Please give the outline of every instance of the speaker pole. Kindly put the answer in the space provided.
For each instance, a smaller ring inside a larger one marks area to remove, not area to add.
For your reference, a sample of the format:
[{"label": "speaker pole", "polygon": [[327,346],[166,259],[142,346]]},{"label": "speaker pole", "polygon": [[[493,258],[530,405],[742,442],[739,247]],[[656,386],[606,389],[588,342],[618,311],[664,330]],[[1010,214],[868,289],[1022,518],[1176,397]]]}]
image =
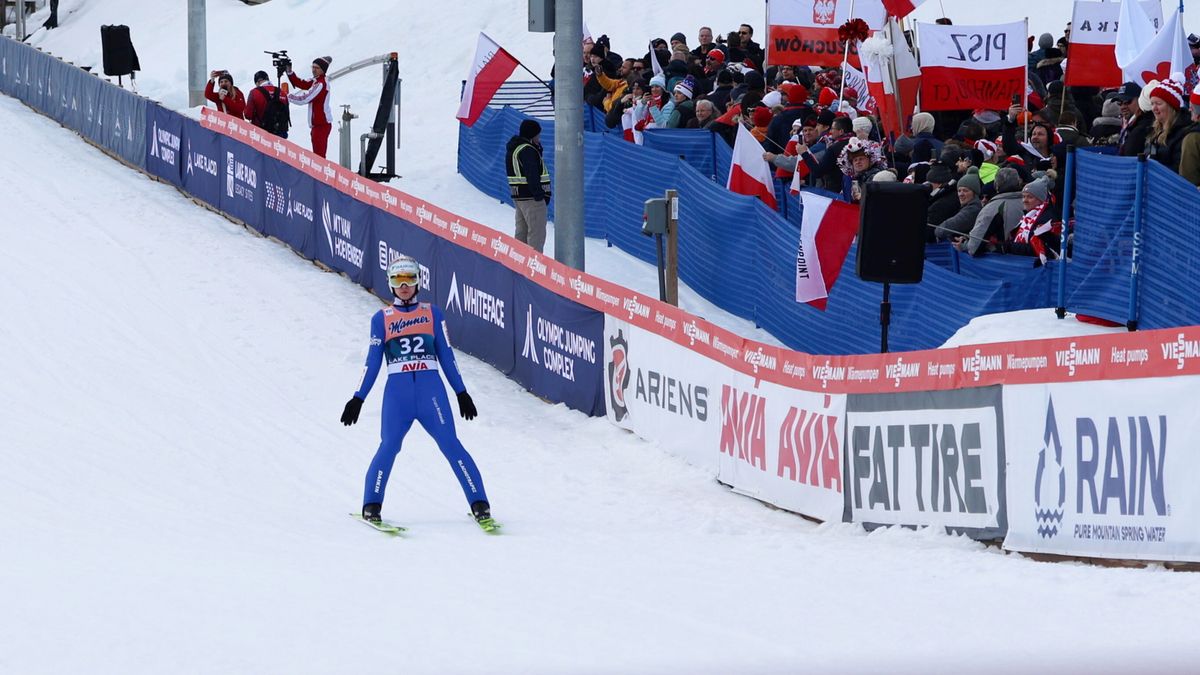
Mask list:
[{"label": "speaker pole", "polygon": [[890,282],[884,282],[883,287],[883,297],[880,308],[881,340],[881,344],[880,353],[888,353],[888,337],[890,322],[890,313],[891,309],[890,298]]}]

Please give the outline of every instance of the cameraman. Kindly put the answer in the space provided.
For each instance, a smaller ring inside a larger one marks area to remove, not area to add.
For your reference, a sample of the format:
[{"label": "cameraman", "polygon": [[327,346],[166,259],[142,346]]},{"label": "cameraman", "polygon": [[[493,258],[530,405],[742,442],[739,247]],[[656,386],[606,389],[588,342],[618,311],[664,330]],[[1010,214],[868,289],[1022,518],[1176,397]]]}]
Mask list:
[{"label": "cameraman", "polygon": [[206,85],[205,98],[214,103],[218,110],[238,118],[244,118],[244,113],[246,102],[243,92],[234,86],[232,77],[228,71],[219,71],[215,70],[210,73],[210,79]]},{"label": "cameraman", "polygon": [[298,77],[293,71],[289,60],[287,68],[288,79],[296,89],[288,94],[288,100],[296,104],[309,106],[309,119],[313,152],[324,158],[327,150],[327,142],[332,126],[332,117],[329,99],[329,88],[326,78],[327,70],[333,60],[329,55],[315,59],[312,63],[313,80],[306,80]]},{"label": "cameraman", "polygon": [[[266,72],[260,70],[255,75],[255,88],[250,91],[245,109],[245,118],[255,126],[261,128],[282,138],[287,138],[290,119],[287,109],[287,86],[283,84],[281,92],[271,82]],[[282,110],[277,109],[282,105]]]}]

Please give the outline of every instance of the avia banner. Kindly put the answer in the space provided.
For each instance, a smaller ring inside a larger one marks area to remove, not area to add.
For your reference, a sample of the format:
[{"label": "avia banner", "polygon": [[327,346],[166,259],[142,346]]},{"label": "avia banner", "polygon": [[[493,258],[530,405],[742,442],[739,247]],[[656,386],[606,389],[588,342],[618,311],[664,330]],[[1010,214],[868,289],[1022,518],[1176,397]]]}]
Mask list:
[{"label": "avia banner", "polygon": [[1005,387],[1006,437],[1009,443],[1007,488],[1009,529],[1003,546],[1009,550],[1106,558],[1175,561],[1200,559],[1200,460],[1192,441],[1200,431],[1200,420],[1194,395],[1200,376],[1165,379],[1017,386]]},{"label": "avia banner", "polygon": [[1014,94],[1024,96],[1028,53],[1025,47],[1026,21],[1005,24],[966,26],[955,25],[919,24],[920,63],[922,72],[921,93],[921,108],[926,111],[976,109],[1008,110]]},{"label": "avia banner", "polygon": [[849,519],[869,525],[941,526],[950,532],[962,532],[979,539],[997,539],[1005,533],[1005,431],[1001,387],[995,386],[946,392],[849,395],[846,408],[846,512]]},{"label": "avia banner", "polygon": [[[608,419],[706,470],[738,492],[785,509],[829,521],[842,520],[841,430],[846,396],[803,391],[755,379],[753,374],[742,374],[677,343],[611,315],[606,315],[604,337],[604,375]],[[776,357],[756,352],[751,361],[760,363]],[[700,341],[714,339],[709,335],[702,335],[693,327],[692,332]],[[674,320],[661,314],[663,321]]]},{"label": "avia banner", "polygon": [[[840,66],[845,55],[846,43],[839,39],[838,28],[852,18],[862,18],[873,31],[883,27],[887,15],[882,0],[769,0],[767,10],[768,28],[766,50],[768,63],[777,65],[786,64],[805,66]],[[858,67],[857,43],[850,46],[851,63]]]}]

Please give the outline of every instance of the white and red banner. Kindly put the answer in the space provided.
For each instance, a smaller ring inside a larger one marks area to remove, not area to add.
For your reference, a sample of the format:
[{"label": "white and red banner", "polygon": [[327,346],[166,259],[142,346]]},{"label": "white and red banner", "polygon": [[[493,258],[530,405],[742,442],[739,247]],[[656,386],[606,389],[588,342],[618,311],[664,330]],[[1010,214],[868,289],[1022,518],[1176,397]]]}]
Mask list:
[{"label": "white and red banner", "polygon": [[1012,96],[1018,94],[1024,97],[1028,56],[1026,48],[1026,21],[1003,24],[969,26],[959,25],[918,24],[922,77],[921,88],[921,106],[923,111],[977,109],[1006,110],[1011,104]]},{"label": "white and red banner", "polygon": [[839,275],[850,247],[856,235],[859,223],[859,206],[809,192],[800,192],[803,212],[796,264],[796,300],[824,310],[827,303],[827,297]]},{"label": "white and red banner", "polygon": [[918,7],[926,1],[924,0],[882,0],[888,14],[898,19],[902,19],[912,12]]},{"label": "white and red banner", "polygon": [[860,46],[867,80],[868,89],[876,105],[876,112],[886,137],[893,138],[900,136],[907,128],[907,118],[915,109],[921,81],[921,70],[915,57],[909,49],[903,34],[895,20],[890,18],[885,29]]},{"label": "white and red banner", "polygon": [[[829,67],[840,66],[844,57],[846,45],[839,37],[837,30],[851,18],[862,18],[873,31],[883,26],[886,15],[882,0],[769,0],[767,10],[768,25],[766,50],[768,63],[778,65],[825,66]],[[850,45],[851,62],[857,65],[856,45]]]},{"label": "white and red banner", "polygon": [[1126,3],[1122,2],[1119,6],[1117,35],[1115,41],[1115,58],[1119,67],[1124,69],[1136,59],[1147,47],[1161,27],[1161,23],[1155,24],[1143,5],[1139,3]]},{"label": "white and red banner", "polygon": [[[1125,81],[1131,81],[1143,86],[1152,80],[1166,80],[1174,74],[1182,75],[1187,67],[1193,62],[1184,32],[1181,13],[1176,9],[1168,17],[1163,27],[1138,56],[1123,68]],[[1184,91],[1186,107],[1186,95],[1192,93]]]},{"label": "white and red banner", "polygon": [[[1070,50],[1064,82],[1069,86],[1084,86],[1115,87],[1125,81],[1120,68],[1117,64],[1116,47],[1121,3],[1078,0],[1074,3]],[[1152,21],[1155,28],[1162,26],[1162,10],[1160,0],[1140,0],[1139,4]],[[1153,31],[1147,35],[1147,43],[1152,39]]]},{"label": "white and red banner", "polygon": [[1193,451],[1200,423],[1194,394],[1200,377],[1175,377],[1112,382],[1066,383],[1004,387],[1004,425],[1008,451],[1007,482],[1008,533],[1003,546],[1011,550],[1078,556],[1168,561],[1200,559],[1200,454]]},{"label": "white and red banner", "polygon": [[497,91],[519,65],[518,60],[481,32],[479,36],[471,70],[464,89],[457,118],[468,126],[472,126],[482,113]]},{"label": "white and red banner", "polygon": [[757,197],[773,209],[778,208],[775,195],[772,170],[763,157],[763,146],[743,125],[739,124],[726,188],[737,193]]},{"label": "white and red banner", "polygon": [[[608,419],[711,473],[738,492],[783,508],[827,521],[841,521],[844,507],[842,492],[842,428],[846,396],[804,391],[755,379],[752,366],[749,374],[741,373],[670,340],[611,315],[606,315],[604,339],[606,406]],[[777,356],[753,351],[749,362],[767,367]],[[722,335],[695,334],[698,338],[721,346]]]}]

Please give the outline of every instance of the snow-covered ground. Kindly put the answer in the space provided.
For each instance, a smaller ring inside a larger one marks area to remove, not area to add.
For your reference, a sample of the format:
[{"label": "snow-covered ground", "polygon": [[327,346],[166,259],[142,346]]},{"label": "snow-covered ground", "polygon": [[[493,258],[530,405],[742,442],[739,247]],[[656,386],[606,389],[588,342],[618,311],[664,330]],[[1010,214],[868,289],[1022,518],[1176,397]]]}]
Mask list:
[{"label": "snow-covered ground", "polygon": [[354,523],[344,514],[358,508],[363,474],[377,442],[380,392],[370,396],[360,425],[346,429],[336,420],[358,377],[368,318],[379,302],[360,288],[192,204],[175,190],[135,174],[11,99],[0,97],[0,157],[0,182],[22,186],[4,199],[0,340],[0,541],[5,542],[0,587],[0,673],[549,673],[1022,672],[1191,672],[1200,656],[1191,621],[1200,598],[1200,575],[1034,562],[956,537],[900,530],[865,534],[857,525],[815,525],[727,491],[706,474],[607,423],[540,402],[480,361],[459,359],[482,416],[458,427],[482,469],[505,536],[488,538],[470,522],[456,482],[428,436],[414,429],[398,461],[384,513],[412,526],[411,537],[394,541]]}]

